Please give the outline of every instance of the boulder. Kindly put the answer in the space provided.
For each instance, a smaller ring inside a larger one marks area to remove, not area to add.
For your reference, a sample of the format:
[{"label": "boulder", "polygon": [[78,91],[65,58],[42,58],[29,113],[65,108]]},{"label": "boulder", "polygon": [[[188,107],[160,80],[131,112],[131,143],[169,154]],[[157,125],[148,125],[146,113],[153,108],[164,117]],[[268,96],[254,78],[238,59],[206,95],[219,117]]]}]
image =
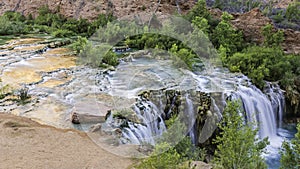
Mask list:
[{"label": "boulder", "polygon": [[76,112],[72,112],[71,115],[71,122],[74,124],[80,124],[80,122],[78,114]]},{"label": "boulder", "polygon": [[90,128],[89,132],[97,132],[101,131],[102,125],[99,123],[95,125]]}]

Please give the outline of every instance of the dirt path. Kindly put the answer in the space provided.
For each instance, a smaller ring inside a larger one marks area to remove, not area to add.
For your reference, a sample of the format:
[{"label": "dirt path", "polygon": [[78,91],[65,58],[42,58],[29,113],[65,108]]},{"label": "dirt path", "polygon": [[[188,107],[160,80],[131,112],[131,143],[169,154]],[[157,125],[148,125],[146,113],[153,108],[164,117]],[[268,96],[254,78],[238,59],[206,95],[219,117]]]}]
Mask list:
[{"label": "dirt path", "polygon": [[34,168],[53,169],[81,169],[85,168],[102,169],[119,169],[128,168],[133,163],[132,160],[116,156],[102,149],[91,141],[88,136],[84,133],[73,130],[66,130],[58,129],[49,126],[41,125],[27,118],[4,114],[0,114],[0,168],[15,168],[30,169]]}]

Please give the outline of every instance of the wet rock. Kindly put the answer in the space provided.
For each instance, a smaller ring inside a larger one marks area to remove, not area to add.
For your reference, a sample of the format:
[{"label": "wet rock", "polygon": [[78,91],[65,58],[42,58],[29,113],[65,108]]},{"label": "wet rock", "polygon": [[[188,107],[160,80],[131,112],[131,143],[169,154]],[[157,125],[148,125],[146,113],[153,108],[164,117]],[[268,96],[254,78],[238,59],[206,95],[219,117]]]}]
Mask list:
[{"label": "wet rock", "polygon": [[105,117],[98,115],[89,114],[87,113],[81,114],[77,112],[73,112],[71,115],[71,122],[74,124],[91,123],[100,123],[105,121]]},{"label": "wet rock", "polygon": [[117,128],[113,130],[113,134],[118,137],[120,138],[122,135],[122,130],[119,128]]},{"label": "wet rock", "polygon": [[97,124],[91,127],[89,131],[92,132],[97,132],[101,131],[102,125],[103,124],[98,123],[100,124]]},{"label": "wet rock", "polygon": [[80,124],[80,120],[78,114],[75,112],[74,111],[71,115],[71,122],[74,124]]}]

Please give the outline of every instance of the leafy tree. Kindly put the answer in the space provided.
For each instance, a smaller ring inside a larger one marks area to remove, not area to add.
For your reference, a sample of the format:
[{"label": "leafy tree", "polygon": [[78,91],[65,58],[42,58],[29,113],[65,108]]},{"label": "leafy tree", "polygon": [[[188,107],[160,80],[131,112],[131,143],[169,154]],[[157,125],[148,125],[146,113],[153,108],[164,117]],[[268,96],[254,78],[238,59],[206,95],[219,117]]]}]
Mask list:
[{"label": "leafy tree", "polygon": [[190,21],[194,20],[196,16],[206,18],[208,20],[212,19],[211,18],[211,15],[206,6],[206,1],[204,0],[198,0],[197,4],[193,7],[193,8],[186,16],[186,18]]},{"label": "leafy tree", "polygon": [[292,67],[290,63],[286,61],[286,59],[282,50],[277,48],[270,48],[254,46],[246,49],[241,53],[236,53],[232,56],[227,58],[229,59],[226,62],[228,66],[231,71],[238,71],[243,73],[252,79],[253,83],[257,85],[258,87],[263,88],[265,83],[264,80],[275,81],[281,80],[284,76],[285,72],[289,72]]},{"label": "leafy tree", "polygon": [[111,52],[113,51],[108,51],[104,56],[102,60],[103,63],[113,66],[117,66],[119,63],[118,58],[116,54],[117,53]]},{"label": "leafy tree", "polygon": [[231,55],[239,51],[243,48],[243,37],[242,33],[234,28],[233,27],[230,23],[230,20],[233,18],[232,15],[231,15],[226,12],[224,12],[222,16],[222,20],[221,21],[217,26],[213,32],[213,37],[214,44],[216,44],[218,49],[222,44],[223,49],[224,48],[226,48],[226,54],[230,56]]},{"label": "leafy tree", "polygon": [[285,141],[282,145],[283,150],[280,152],[281,156],[282,156],[280,161],[281,163],[280,169],[299,169],[300,167],[300,122],[297,126],[297,128],[298,132],[296,134],[294,139],[292,139],[291,143]]},{"label": "leafy tree", "polygon": [[299,23],[300,17],[300,2],[295,2],[290,4],[289,5],[286,10],[286,14],[285,15],[288,20],[289,21],[298,20]]},{"label": "leafy tree", "polygon": [[214,142],[217,144],[217,150],[215,151],[214,158],[215,168],[228,169],[237,169],[241,168],[246,169],[251,169],[255,168],[257,169],[266,168],[266,165],[261,155],[264,149],[268,143],[267,139],[259,141],[257,135],[258,130],[253,130],[252,124],[244,124],[243,118],[240,116],[239,112],[241,112],[240,107],[238,102],[228,102],[226,107],[223,113],[223,119],[218,125],[221,130],[220,136],[217,136]]},{"label": "leafy tree", "polygon": [[87,38],[79,36],[78,35],[77,41],[72,44],[72,49],[75,50],[77,54],[80,54],[85,48],[88,42]]},{"label": "leafy tree", "polygon": [[146,169],[144,168],[151,169],[173,169],[178,168],[179,163],[181,162],[180,158],[181,158],[179,153],[171,146],[167,143],[162,143],[156,146],[154,151],[150,157],[142,161],[140,165],[135,168],[140,169]]},{"label": "leafy tree", "polygon": [[143,160],[140,165],[137,166],[138,169],[148,168],[159,169],[190,168],[190,167],[182,165],[185,162],[193,160],[194,161],[203,161],[207,152],[203,149],[201,149],[192,144],[191,138],[185,136],[186,132],[186,127],[181,120],[181,116],[173,116],[177,119],[173,119],[172,125],[168,127],[168,132],[163,133],[162,137],[158,141],[157,145],[156,145],[154,150],[150,157]]},{"label": "leafy tree", "polygon": [[26,20],[26,17],[20,13],[18,12],[8,11],[4,13],[4,17],[5,15],[10,21],[23,22]]},{"label": "leafy tree", "polygon": [[269,24],[264,27],[263,26],[262,33],[265,39],[264,41],[264,45],[268,47],[280,47],[280,45],[283,41],[284,39],[284,35],[283,31],[280,30],[276,32],[273,32],[273,28],[271,24]]},{"label": "leafy tree", "polygon": [[5,35],[16,34],[20,34],[25,33],[26,29],[23,28],[25,28],[25,24],[21,22],[17,21],[10,21],[8,17],[5,14],[4,16],[0,16],[0,26],[1,24],[0,31],[0,35]]},{"label": "leafy tree", "polygon": [[204,33],[204,34],[208,36],[210,27],[209,23],[208,25],[208,20],[202,17],[197,16],[192,20],[192,24],[195,26]]}]

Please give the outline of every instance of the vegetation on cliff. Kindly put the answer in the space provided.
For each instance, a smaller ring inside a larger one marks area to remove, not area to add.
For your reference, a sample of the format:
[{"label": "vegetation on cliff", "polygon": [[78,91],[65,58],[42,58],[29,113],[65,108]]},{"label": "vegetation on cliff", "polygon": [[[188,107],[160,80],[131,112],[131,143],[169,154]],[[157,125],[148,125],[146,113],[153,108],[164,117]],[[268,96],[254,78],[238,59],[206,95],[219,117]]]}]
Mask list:
[{"label": "vegetation on cliff", "polygon": [[280,168],[283,169],[289,168],[290,169],[295,168],[295,169],[300,167],[300,124],[298,124],[297,129],[298,131],[294,139],[290,140],[292,141],[290,142],[285,141],[282,146],[283,150],[281,152],[281,156],[282,154],[281,161],[280,159],[281,164]]},{"label": "vegetation on cliff", "polygon": [[113,20],[114,18],[112,14],[105,15],[101,13],[96,20],[91,22],[86,19],[81,18],[77,20],[72,18],[67,18],[58,12],[53,12],[46,6],[44,6],[39,9],[38,16],[34,18],[30,15],[26,17],[17,12],[8,11],[3,14],[5,15],[0,16],[0,24],[2,25],[0,28],[0,35],[11,35],[33,33],[47,33],[52,35],[55,37],[64,37],[79,36],[88,37],[95,33],[96,29],[100,26],[104,26],[108,22]]},{"label": "vegetation on cliff", "polygon": [[218,126],[221,130],[220,134],[215,140],[215,144],[217,144],[217,150],[215,151],[214,158],[215,168],[225,169],[234,168],[241,168],[250,169],[254,168],[259,169],[267,168],[263,158],[261,156],[264,151],[264,149],[269,143],[267,138],[260,140],[257,137],[257,129],[253,130],[253,124],[244,124],[243,117],[239,115],[241,111],[239,102],[228,102],[226,107],[223,113],[223,118],[221,122]]}]

